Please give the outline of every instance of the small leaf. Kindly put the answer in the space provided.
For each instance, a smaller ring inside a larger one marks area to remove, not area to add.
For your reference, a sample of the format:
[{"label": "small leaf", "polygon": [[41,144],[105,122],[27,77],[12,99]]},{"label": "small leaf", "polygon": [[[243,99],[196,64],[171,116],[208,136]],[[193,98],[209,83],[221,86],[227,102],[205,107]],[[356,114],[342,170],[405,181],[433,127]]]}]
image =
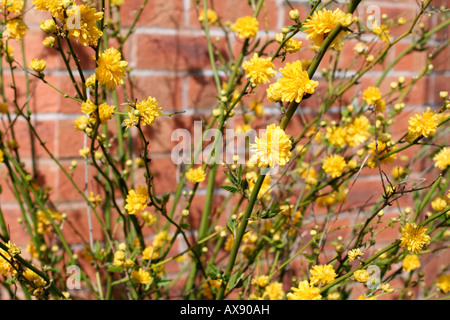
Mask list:
[{"label": "small leaf", "polygon": [[306,259],[309,263],[315,263],[316,260],[314,256],[309,254],[303,254]]},{"label": "small leaf", "polygon": [[279,209],[270,209],[264,210],[261,214],[261,218],[264,219],[269,219],[274,217],[279,214],[282,210],[278,208]]},{"label": "small leaf", "polygon": [[233,186],[220,186],[220,188],[224,189],[230,192],[231,193],[236,193],[238,192],[238,188]]},{"label": "small leaf", "polygon": [[170,193],[166,193],[168,194],[164,194],[162,198],[163,203],[168,203],[168,202],[170,198]]},{"label": "small leaf", "polygon": [[230,278],[229,284],[230,288],[237,288],[242,287],[243,283],[242,278],[244,277],[244,273],[234,273]]},{"label": "small leaf", "polygon": [[182,223],[180,226],[181,228],[186,230],[190,229],[190,224],[188,223]]},{"label": "small leaf", "polygon": [[223,272],[216,267],[211,263],[208,263],[208,276],[212,278],[210,279],[216,280],[222,277]]},{"label": "small leaf", "polygon": [[122,267],[111,265],[112,266],[108,267],[107,271],[110,272],[121,272],[123,271],[123,267]]}]

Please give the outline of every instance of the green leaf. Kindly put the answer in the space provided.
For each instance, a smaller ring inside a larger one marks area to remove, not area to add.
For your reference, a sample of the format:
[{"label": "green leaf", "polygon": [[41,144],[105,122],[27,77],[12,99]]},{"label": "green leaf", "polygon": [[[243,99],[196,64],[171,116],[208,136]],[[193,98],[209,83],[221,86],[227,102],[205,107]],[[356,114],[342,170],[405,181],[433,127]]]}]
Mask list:
[{"label": "green leaf", "polygon": [[210,279],[216,280],[222,277],[223,271],[220,270],[215,266],[211,263],[208,263],[208,276],[212,278]]},{"label": "green leaf", "polygon": [[112,265],[108,267],[107,271],[110,272],[122,272],[124,270],[123,267],[121,267]]},{"label": "green leaf", "polygon": [[182,223],[180,226],[181,228],[186,230],[190,229],[190,224],[188,223]]},{"label": "green leaf", "polygon": [[239,184],[237,179],[233,174],[232,172],[225,172],[226,175],[233,185],[237,185]]},{"label": "green leaf", "polygon": [[234,274],[230,277],[230,279],[229,284],[230,288],[237,288],[242,287],[243,283],[242,278],[244,277],[244,273],[240,273],[238,272]]},{"label": "green leaf", "polygon": [[170,198],[170,193],[166,193],[168,194],[164,194],[162,198],[163,203],[168,203],[168,202]]},{"label": "green leaf", "polygon": [[233,186],[220,186],[220,188],[224,189],[230,192],[231,193],[236,193],[238,192],[238,188]]},{"label": "green leaf", "polygon": [[166,286],[173,280],[167,279],[161,279],[159,280],[158,281],[158,287],[161,287]]},{"label": "green leaf", "polygon": [[264,219],[269,219],[274,217],[279,214],[282,210],[278,208],[276,209],[269,209],[263,210],[263,212],[261,214],[261,218]]},{"label": "green leaf", "polygon": [[15,278],[8,278],[6,281],[7,284],[11,285],[16,283],[17,281],[17,279]]},{"label": "green leaf", "polygon": [[314,256],[309,254],[303,254],[306,259],[309,263],[315,263],[316,260]]}]

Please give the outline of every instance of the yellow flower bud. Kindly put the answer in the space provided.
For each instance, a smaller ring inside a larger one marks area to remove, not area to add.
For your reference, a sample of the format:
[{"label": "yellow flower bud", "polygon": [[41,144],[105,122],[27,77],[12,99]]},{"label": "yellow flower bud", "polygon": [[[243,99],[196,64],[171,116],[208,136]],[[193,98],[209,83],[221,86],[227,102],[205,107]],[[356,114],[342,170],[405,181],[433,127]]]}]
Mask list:
[{"label": "yellow flower bud", "polygon": [[102,151],[96,151],[94,155],[96,160],[100,160],[103,159],[104,156]]},{"label": "yellow flower bud", "polygon": [[292,9],[291,11],[290,9],[289,16],[291,20],[295,20],[299,19],[299,11],[296,9]]},{"label": "yellow flower bud", "polygon": [[54,20],[53,19],[49,19],[42,22],[41,21],[40,27],[45,33],[50,34],[54,33],[56,30],[56,25]]},{"label": "yellow flower bud", "polygon": [[44,71],[46,67],[46,62],[43,60],[36,59],[32,59],[29,64],[30,69],[31,69],[36,72],[40,73]]},{"label": "yellow flower bud", "polygon": [[434,201],[431,202],[431,207],[436,211],[440,211],[444,210],[447,206],[447,201],[443,198],[439,196],[437,197],[436,197]]}]

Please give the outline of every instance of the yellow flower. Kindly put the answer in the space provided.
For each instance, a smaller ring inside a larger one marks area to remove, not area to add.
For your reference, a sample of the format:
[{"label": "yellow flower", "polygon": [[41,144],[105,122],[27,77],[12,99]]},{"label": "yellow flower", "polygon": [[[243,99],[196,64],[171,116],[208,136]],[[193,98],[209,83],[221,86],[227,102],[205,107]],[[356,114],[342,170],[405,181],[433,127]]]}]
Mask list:
[{"label": "yellow flower", "polygon": [[269,276],[263,275],[261,276],[256,277],[251,280],[251,284],[256,287],[260,287],[263,288],[267,286],[270,280]]},{"label": "yellow flower", "polygon": [[134,114],[136,113],[132,112],[128,112],[128,118],[124,120],[125,129],[128,129],[132,127],[137,125],[139,122],[139,117]]},{"label": "yellow flower", "polygon": [[29,253],[31,257],[38,259],[39,258],[39,254],[37,249],[31,239],[27,245],[25,250]]},{"label": "yellow flower", "polygon": [[443,293],[446,293],[450,291],[450,274],[443,274],[437,279],[437,283],[436,284]]},{"label": "yellow flower", "polygon": [[99,115],[101,124],[106,124],[108,120],[110,120],[115,111],[114,107],[112,106],[110,106],[106,103],[102,103],[98,108]]},{"label": "yellow flower", "polygon": [[141,212],[141,217],[144,221],[147,226],[151,226],[152,225],[156,222],[156,218],[154,214],[147,212],[149,211],[143,211],[145,212]]},{"label": "yellow flower", "polygon": [[235,23],[231,26],[231,29],[237,33],[238,37],[246,39],[253,38],[255,37],[259,29],[258,30],[259,23],[257,19],[253,17],[249,16],[245,16],[245,17],[238,18]]},{"label": "yellow flower", "polygon": [[256,116],[262,116],[264,113],[264,109],[262,103],[256,98],[252,100],[250,104],[250,110],[254,112]]},{"label": "yellow flower", "polygon": [[281,205],[280,208],[281,212],[279,212],[287,217],[287,221],[288,223],[293,225],[297,224],[301,221],[302,215],[303,214],[299,211],[296,211],[294,214],[294,210],[295,206],[293,204],[289,205]]},{"label": "yellow flower", "polygon": [[298,172],[303,179],[305,179],[306,184],[311,185],[315,185],[319,182],[317,180],[318,174],[314,167],[310,167],[307,165],[303,163],[302,162],[302,167],[298,169]]},{"label": "yellow flower", "polygon": [[88,101],[83,102],[81,108],[81,112],[86,114],[88,115],[92,114],[96,109],[97,111],[97,106],[90,100],[86,100]]},{"label": "yellow flower", "polygon": [[13,257],[20,254],[21,253],[21,249],[20,248],[10,241],[7,241],[9,242],[5,245],[9,248],[8,251],[8,252],[11,257]]},{"label": "yellow flower", "polygon": [[46,62],[43,60],[36,59],[32,59],[29,64],[30,69],[31,69],[34,71],[39,73],[45,70],[46,66]]},{"label": "yellow flower", "polygon": [[159,257],[158,249],[152,246],[147,246],[143,251],[142,253],[143,259],[147,260],[156,259]]},{"label": "yellow flower", "polygon": [[422,115],[417,114],[412,117],[409,121],[409,125],[408,132],[415,135],[427,137],[430,137],[435,135],[438,124],[438,119],[437,115],[431,112],[429,106],[426,111],[422,113]]},{"label": "yellow flower", "polygon": [[138,186],[136,191],[134,190],[130,190],[126,198],[126,203],[125,208],[128,212],[129,214],[134,215],[135,215],[143,211],[147,206],[148,197],[149,197],[147,188],[142,186]]},{"label": "yellow flower", "polygon": [[23,275],[28,281],[33,282],[41,278],[40,277],[40,276],[32,270],[28,268],[23,273]]},{"label": "yellow flower", "polygon": [[376,297],[372,296],[371,297],[367,297],[367,295],[365,294],[361,295],[356,299],[359,300],[377,300]]},{"label": "yellow flower", "polygon": [[2,150],[0,148],[0,163],[4,161],[4,154]]},{"label": "yellow flower", "polygon": [[[97,10],[91,6],[81,5],[72,5],[67,11],[67,18],[65,23],[65,27],[69,32],[67,36],[70,39],[75,39],[80,42],[84,46],[92,45],[97,46],[98,39],[102,36],[103,32],[97,28],[97,22],[103,18],[103,12],[97,12]],[[74,15],[75,19],[71,17]],[[78,20],[76,22],[73,20]]]},{"label": "yellow flower", "polygon": [[359,257],[363,255],[363,253],[358,247],[357,249],[353,249],[348,252],[348,261],[351,262],[358,258]]},{"label": "yellow flower", "polygon": [[362,269],[360,270],[358,270],[353,273],[353,278],[354,276],[355,280],[361,283],[366,283],[369,279],[370,275],[369,274],[366,270]]},{"label": "yellow flower", "polygon": [[88,198],[89,201],[96,207],[102,203],[102,199],[100,195],[96,195],[92,192],[90,192]]},{"label": "yellow flower", "polygon": [[391,36],[389,35],[390,31],[387,25],[384,24],[378,25],[379,24],[375,21],[373,21],[373,26],[372,30],[374,33],[375,34],[379,36],[379,39],[388,44],[390,43]]},{"label": "yellow flower", "polygon": [[84,148],[79,150],[79,155],[82,157],[86,157],[90,152],[90,148],[88,147]]},{"label": "yellow flower", "polygon": [[330,283],[334,281],[334,280],[337,276],[332,265],[315,265],[310,271],[310,282],[311,286],[320,285],[325,285]]},{"label": "yellow flower", "polygon": [[415,224],[407,223],[402,229],[400,240],[401,240],[400,246],[405,247],[410,251],[414,253],[419,253],[423,246],[430,243],[430,236],[425,234],[427,228],[422,226],[418,226]]},{"label": "yellow flower", "polygon": [[[264,180],[258,193],[257,199],[258,198],[259,199],[264,196],[266,197],[270,196],[271,192],[271,179],[269,175],[267,175]],[[250,194],[251,194],[254,188],[257,177],[257,173],[253,172],[246,177],[248,182],[248,190]]]},{"label": "yellow flower", "polygon": [[437,196],[431,203],[431,207],[436,211],[440,211],[444,210],[447,206],[447,201],[442,197]]},{"label": "yellow flower", "polygon": [[163,230],[156,234],[152,243],[153,246],[157,248],[162,248],[166,242],[168,242],[172,240],[172,237],[167,231]]},{"label": "yellow flower", "polygon": [[275,66],[271,58],[260,58],[256,52],[251,60],[243,62],[243,68],[245,72],[247,78],[249,78],[252,83],[256,85],[268,83],[272,77],[276,76],[276,71],[273,69]]},{"label": "yellow flower", "polygon": [[79,117],[74,121],[74,127],[78,130],[83,131],[86,129],[89,122],[89,118],[87,116],[83,115]]},{"label": "yellow flower", "polygon": [[420,261],[417,255],[413,254],[410,254],[406,256],[403,261],[403,267],[402,269],[409,272],[419,268],[421,266]]},{"label": "yellow flower", "polygon": [[12,19],[7,21],[6,24],[6,29],[3,34],[3,37],[7,39],[13,39],[20,40],[24,37],[27,30],[28,30],[28,26],[20,19],[16,18],[17,19]]},{"label": "yellow flower", "polygon": [[21,0],[1,0],[0,3],[0,7],[1,9],[5,8],[8,11],[16,14],[20,14],[22,11],[24,4],[25,3]]},{"label": "yellow flower", "polygon": [[[37,212],[37,232],[40,234],[46,234],[50,232],[52,224],[51,223],[45,212],[41,210]],[[50,209],[47,209],[47,212],[52,218],[56,222],[61,222],[62,220],[62,216],[60,212],[54,211]]]},{"label": "yellow flower", "polygon": [[44,39],[42,43],[45,47],[49,48],[53,47],[55,42],[55,38],[53,36],[49,36]]},{"label": "yellow flower", "polygon": [[316,287],[310,285],[307,280],[305,280],[299,283],[297,288],[293,287],[290,289],[294,292],[291,293],[291,292],[287,294],[287,299],[290,300],[321,300],[322,296],[320,294],[320,289]]},{"label": "yellow flower", "polygon": [[94,87],[95,85],[96,78],[95,73],[93,74],[87,78],[85,82],[85,86],[88,88],[89,87]]},{"label": "yellow flower", "polygon": [[[346,19],[346,14],[338,8],[334,10],[335,11],[324,9],[314,12],[312,16],[308,19],[305,22],[302,26],[307,34],[306,39],[313,41],[316,47],[320,47],[322,43],[329,33],[339,24]],[[330,47],[336,50],[340,50],[344,42],[343,36],[348,32],[342,30],[337,37],[333,41]]]},{"label": "yellow flower", "polygon": [[2,276],[7,276],[7,275],[12,269],[12,267],[9,261],[13,261],[10,259],[12,259],[8,253],[2,249],[0,249],[0,274],[4,275]]},{"label": "yellow flower", "polygon": [[380,90],[376,87],[371,86],[369,87],[363,91],[363,98],[367,105],[374,105],[382,98]]},{"label": "yellow flower", "polygon": [[290,38],[288,41],[286,41],[283,47],[286,52],[291,53],[299,52],[302,44],[302,41]]},{"label": "yellow flower", "polygon": [[186,173],[185,175],[187,179],[188,180],[194,183],[199,183],[205,180],[206,176],[206,175],[202,167],[199,167],[195,169],[194,168],[190,168]]},{"label": "yellow flower", "polygon": [[[298,104],[302,99],[304,94],[306,93],[310,94],[314,93],[314,88],[319,85],[317,81],[310,80],[307,72],[303,70],[301,61],[298,60],[292,63],[286,63],[285,67],[280,69],[280,71],[283,76],[278,81],[279,85],[270,90],[276,89],[281,98],[279,100],[286,102],[296,101]],[[274,84],[270,85],[273,86]]]},{"label": "yellow flower", "polygon": [[266,91],[267,95],[267,99],[272,102],[276,102],[281,101],[282,97],[281,86],[282,85],[278,82],[271,84],[267,90]]},{"label": "yellow flower", "polygon": [[111,5],[116,6],[118,7],[123,5],[124,4],[124,0],[111,0],[110,3],[111,1]]},{"label": "yellow flower", "polygon": [[210,279],[207,284],[206,282],[202,284],[203,294],[207,299],[212,300],[215,296],[215,294],[217,294],[222,283],[222,280],[214,280]]},{"label": "yellow flower", "polygon": [[333,179],[341,176],[344,170],[347,166],[345,159],[342,156],[338,155],[329,155],[325,160],[322,166],[323,170],[333,178]]},{"label": "yellow flower", "polygon": [[[217,21],[218,17],[216,12],[215,11],[211,9],[207,9],[207,14],[208,24],[213,24]],[[204,10],[199,11],[199,15],[198,19],[200,22],[204,22],[205,20],[205,14]]]},{"label": "yellow flower", "polygon": [[282,283],[278,282],[272,282],[266,286],[264,292],[261,296],[265,299],[272,300],[283,300],[285,296],[285,292],[283,291],[283,287]]},{"label": "yellow flower", "polygon": [[389,149],[388,143],[385,143],[379,140],[375,141],[377,142],[374,141],[370,143],[368,147],[369,149],[369,153],[371,156],[367,162],[368,167],[371,168],[375,168],[378,164],[377,155],[378,153],[378,159],[380,160],[380,164],[388,163],[392,163],[396,158],[397,157],[397,153],[395,153],[388,157],[383,159],[380,158],[384,157],[390,150]]},{"label": "yellow flower", "polygon": [[392,175],[395,179],[404,177],[410,173],[409,169],[406,168],[401,166],[396,166],[392,168],[391,173]]},{"label": "yellow flower", "polygon": [[[65,8],[64,3],[68,1],[66,0],[33,0],[33,4],[37,7],[35,8],[42,11],[44,10],[49,12],[52,16],[61,20],[65,19],[64,18],[64,10]],[[73,1],[69,1],[68,5],[73,4]],[[67,5],[66,8],[68,7]]]},{"label": "yellow flower", "polygon": [[7,114],[8,112],[8,103],[4,102],[6,103],[0,103],[0,114]]},{"label": "yellow flower", "polygon": [[153,279],[150,276],[149,272],[144,270],[141,268],[138,269],[140,270],[135,270],[131,272],[131,278],[141,284],[147,284],[151,283]]},{"label": "yellow flower", "polygon": [[139,112],[139,116],[141,124],[145,126],[146,125],[151,125],[158,116],[160,116],[162,110],[161,108],[156,105],[158,105],[158,101],[154,98],[153,97],[149,97],[145,100],[141,101],[136,104],[136,108]]},{"label": "yellow flower", "polygon": [[258,167],[274,167],[278,165],[282,167],[288,163],[291,155],[291,151],[292,144],[289,136],[278,126],[272,124],[267,127],[266,132],[263,133],[261,138],[255,137],[255,143],[250,145],[250,146],[255,152],[251,160],[252,163],[257,163]]},{"label": "yellow flower", "polygon": [[247,131],[252,129],[253,128],[249,125],[247,124],[244,124],[237,126],[235,129],[236,134],[239,135],[244,133],[247,132]]},{"label": "yellow flower", "polygon": [[124,263],[125,256],[125,252],[121,250],[117,250],[114,254],[113,265],[115,266],[122,267]]},{"label": "yellow flower", "polygon": [[366,43],[362,42],[358,42],[354,47],[353,49],[356,54],[361,55],[366,55],[368,52],[368,47]]},{"label": "yellow flower", "polygon": [[115,86],[123,84],[123,80],[126,75],[126,70],[125,68],[128,64],[128,62],[120,60],[122,59],[120,52],[114,48],[110,48],[105,51],[99,55],[99,58],[97,62],[96,74],[96,78],[100,85],[105,85],[109,89],[115,88]]},{"label": "yellow flower", "polygon": [[439,169],[444,170],[448,167],[450,166],[450,148],[446,147],[445,147],[438,153],[433,157],[434,163],[435,161],[434,166]]},{"label": "yellow flower", "polygon": [[233,235],[229,235],[224,244],[224,249],[229,252],[231,251],[234,244],[234,239]]},{"label": "yellow flower", "polygon": [[346,128],[339,126],[335,126],[331,127],[327,127],[327,130],[326,137],[331,144],[336,147],[344,147],[346,144],[346,140],[347,132]]},{"label": "yellow flower", "polygon": [[370,138],[370,122],[368,118],[364,116],[360,116],[356,118],[350,123],[346,127],[346,134],[345,138],[346,142],[350,147],[354,147],[366,141]]}]

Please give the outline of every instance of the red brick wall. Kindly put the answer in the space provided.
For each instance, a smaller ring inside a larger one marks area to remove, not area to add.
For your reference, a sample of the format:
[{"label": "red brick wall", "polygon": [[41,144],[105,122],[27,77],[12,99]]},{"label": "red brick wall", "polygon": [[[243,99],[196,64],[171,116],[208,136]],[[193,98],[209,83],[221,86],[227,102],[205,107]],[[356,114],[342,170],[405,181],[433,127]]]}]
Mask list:
[{"label": "red brick wall", "polygon": [[[145,133],[149,137],[152,162],[151,169],[156,175],[156,190],[160,193],[173,191],[177,180],[177,167],[171,162],[170,151],[174,144],[170,140],[172,131],[177,128],[192,129],[194,120],[210,114],[216,99],[205,39],[197,18],[194,1],[188,0],[150,0],[147,5],[125,49],[125,58],[133,69],[132,76],[135,83],[135,98],[142,99],[150,95],[157,98],[165,113],[184,110],[184,114],[172,117],[160,117]],[[84,161],[78,156],[78,150],[83,147],[83,134],[74,130],[73,122],[80,114],[80,105],[62,96],[44,84],[39,82],[30,103],[37,131],[51,151],[65,167],[69,168],[73,158],[80,162],[74,174],[74,179],[82,189],[84,183]],[[38,160],[39,182],[52,188],[51,198],[61,212],[66,212],[79,230],[87,230],[86,206],[81,197],[43,149],[35,141]],[[405,102],[407,112],[401,115],[403,121],[398,122],[394,134],[401,134],[406,130],[408,116],[426,106],[440,103],[439,91],[448,89],[450,67],[449,50],[448,46],[434,63],[434,70],[430,75],[420,81]],[[45,35],[38,26],[46,14],[31,9],[25,16],[29,27],[25,44],[26,59],[38,58],[47,60],[46,80],[67,93],[74,93],[60,57],[41,45]],[[440,40],[448,37],[448,29],[434,36],[429,45],[429,50],[422,52],[413,52],[396,65],[380,89],[388,88],[390,82],[401,76],[411,79],[424,65],[428,54],[438,46]],[[346,208],[361,204],[369,197],[380,192],[380,177],[372,171],[364,171],[354,188],[338,224],[353,222],[353,212],[345,212]],[[290,24],[288,13],[290,9],[284,0],[267,0],[259,18],[261,30],[267,29],[269,37],[273,37],[285,25]],[[399,14],[409,20],[414,17],[418,7],[415,0],[396,1],[364,1],[358,9],[358,16],[365,17],[367,5],[378,5],[383,13],[395,19]],[[26,234],[16,222],[19,212],[17,203],[8,188],[3,188],[0,201],[13,235],[13,241],[19,245],[25,246],[28,241]],[[251,13],[245,0],[214,0],[216,10],[222,17],[224,22]],[[26,123],[19,118],[16,131],[21,155],[26,163],[30,164],[30,143]],[[121,12],[123,26],[130,26],[142,0],[126,0]],[[195,199],[192,210],[194,227],[198,222],[203,205],[205,183]],[[368,73],[352,91],[358,93],[382,73],[382,66]],[[85,68],[93,71],[95,64],[92,58],[93,52],[76,46]],[[412,40],[408,37],[396,45],[386,58],[386,64],[393,60]],[[280,109],[266,100],[266,119],[279,120]],[[353,59],[352,43],[348,43],[344,48],[341,63],[344,68]],[[308,1],[290,1],[292,5],[300,10],[300,19],[304,18],[309,10]],[[306,101],[302,109],[306,115],[317,110],[317,96]],[[25,101],[24,72],[17,71],[21,104]],[[221,38],[217,46],[225,53],[225,44],[220,29],[213,27],[211,36]],[[390,242],[399,235],[395,229],[388,229],[382,236],[382,241]],[[81,244],[80,240],[70,229],[65,228],[69,241],[75,245]],[[217,189],[216,204],[223,200],[224,190]],[[394,37],[405,31],[406,27],[391,30]],[[423,21],[429,26],[437,25],[434,17]],[[16,61],[22,61],[19,46],[15,51]],[[299,122],[295,120],[287,132],[294,132]],[[241,44],[239,40],[234,40],[235,51],[239,50]],[[227,125],[241,122],[239,115]],[[96,225],[95,239],[101,239],[101,235]],[[433,1],[435,6],[444,5],[447,1]],[[306,58],[301,54],[294,54],[291,59]],[[387,214],[395,217],[396,211],[393,207]],[[326,57],[319,69],[327,67]],[[448,254],[441,257],[442,262],[448,261]],[[7,94],[12,100],[12,90],[8,89]],[[8,84],[11,78],[5,74],[5,80]],[[402,198],[404,205],[408,204],[408,198]],[[297,38],[307,43],[303,35]],[[440,261],[432,267],[439,268]],[[31,88],[37,82],[33,78]],[[219,180],[224,178],[219,172]]]}]

